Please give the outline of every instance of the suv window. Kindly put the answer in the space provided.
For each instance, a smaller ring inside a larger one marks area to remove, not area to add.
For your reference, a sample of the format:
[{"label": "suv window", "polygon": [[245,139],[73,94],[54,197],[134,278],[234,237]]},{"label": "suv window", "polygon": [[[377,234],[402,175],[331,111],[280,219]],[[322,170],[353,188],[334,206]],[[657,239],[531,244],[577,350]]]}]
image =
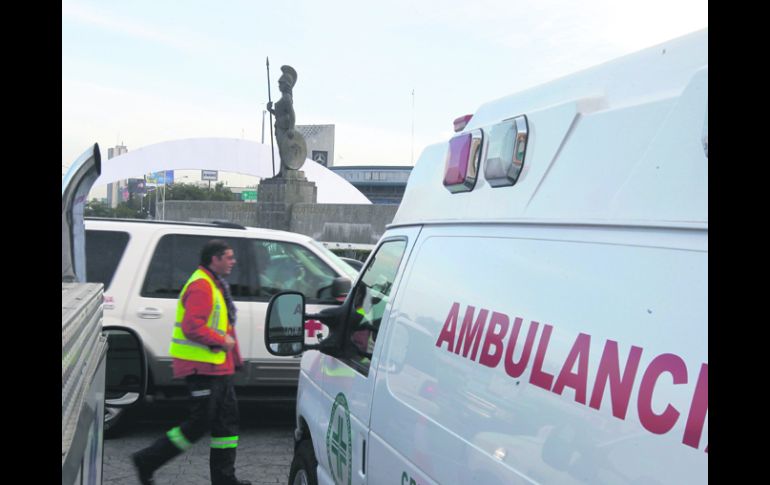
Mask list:
[{"label": "suv window", "polygon": [[105,291],[109,288],[115,272],[129,241],[129,236],[127,232],[94,230],[87,230],[85,247],[86,253],[86,281],[92,283],[103,283]]},{"label": "suv window", "polygon": [[298,291],[304,294],[308,302],[328,300],[332,300],[332,282],[339,275],[311,251],[301,245],[292,243],[266,240],[250,240],[254,254],[255,271],[258,276],[258,286],[256,290],[256,297],[268,298],[281,291]]},{"label": "suv window", "polygon": [[353,292],[353,302],[348,319],[348,331],[347,350],[346,354],[350,356],[349,361],[354,368],[367,375],[372,354],[386,306],[390,300],[390,294],[401,261],[406,247],[406,240],[400,239],[384,242],[370,260]]},{"label": "suv window", "polygon": [[210,240],[215,238],[224,240],[232,247],[235,255],[236,262],[231,273],[226,279],[230,285],[233,298],[237,301],[250,294],[246,284],[247,276],[244,263],[247,257],[243,238],[228,238],[212,236],[205,236],[174,234],[170,234],[162,237],[155,250],[142,287],[141,296],[151,298],[158,298],[177,299],[184,285],[198,266],[202,247]]}]

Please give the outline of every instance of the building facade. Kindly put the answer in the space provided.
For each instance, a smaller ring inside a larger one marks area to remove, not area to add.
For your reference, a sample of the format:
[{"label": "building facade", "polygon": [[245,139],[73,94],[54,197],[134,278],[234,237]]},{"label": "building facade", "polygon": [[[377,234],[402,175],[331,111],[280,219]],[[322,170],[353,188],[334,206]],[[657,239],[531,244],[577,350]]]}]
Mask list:
[{"label": "building facade", "polygon": [[340,166],[329,168],[335,173],[345,179],[359,190],[374,204],[393,204],[397,205],[401,202],[409,176],[413,167],[409,166]]},{"label": "building facade", "polygon": [[[119,203],[125,201],[127,196],[128,185],[126,181],[118,181],[107,184],[107,202],[110,208],[116,208]],[[121,144],[114,147],[108,148],[108,160],[126,153],[129,151],[126,146]]]},{"label": "building facade", "polygon": [[328,125],[296,125],[296,130],[304,136],[307,147],[307,157],[315,161],[328,168],[334,166],[335,125],[332,124]]}]

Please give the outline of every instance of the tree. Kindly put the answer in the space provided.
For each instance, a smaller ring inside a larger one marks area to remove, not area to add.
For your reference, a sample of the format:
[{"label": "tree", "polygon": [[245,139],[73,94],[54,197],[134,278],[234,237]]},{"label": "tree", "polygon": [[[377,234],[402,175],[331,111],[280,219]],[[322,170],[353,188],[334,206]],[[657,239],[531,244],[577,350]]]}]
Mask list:
[{"label": "tree", "polygon": [[135,217],[142,218],[146,218],[150,215],[155,215],[157,218],[156,196],[159,203],[163,198],[165,201],[176,200],[203,201],[238,201],[237,196],[227,187],[221,182],[220,182],[210,189],[193,184],[176,183],[165,186],[165,190],[159,187],[149,191],[142,199],[128,201],[133,209],[140,213]]},{"label": "tree", "polygon": [[92,200],[86,203],[84,210],[84,216],[91,217],[107,217],[109,218],[114,217],[114,210],[105,203],[96,199],[92,199]]},{"label": "tree", "polygon": [[147,210],[138,208],[139,203],[132,203],[133,201],[119,203],[115,209],[109,207],[107,204],[96,199],[93,199],[86,203],[84,210],[84,216],[89,217],[122,218],[132,218],[143,219],[147,218]]},{"label": "tree", "polygon": [[211,190],[192,184],[177,183],[167,186],[165,196],[165,200],[201,200],[224,201],[233,201],[237,200],[236,195],[227,187],[222,182],[218,182]]},{"label": "tree", "polygon": [[129,202],[120,202],[116,208],[114,218],[127,218],[144,219],[147,217],[146,210],[141,210]]},{"label": "tree", "polygon": [[209,191],[210,196],[211,196],[210,200],[221,201],[234,201],[238,199],[233,192],[221,182],[218,182],[215,186],[213,191]]}]

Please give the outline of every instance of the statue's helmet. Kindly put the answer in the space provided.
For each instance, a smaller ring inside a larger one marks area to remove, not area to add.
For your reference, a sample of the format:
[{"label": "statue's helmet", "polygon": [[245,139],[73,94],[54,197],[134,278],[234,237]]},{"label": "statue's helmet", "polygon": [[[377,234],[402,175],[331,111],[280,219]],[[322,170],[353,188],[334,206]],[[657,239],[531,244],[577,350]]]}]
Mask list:
[{"label": "statue's helmet", "polygon": [[297,79],[297,73],[293,67],[287,65],[283,65],[285,66],[281,66],[281,70],[283,73],[282,78],[286,78],[286,80],[292,88],[295,84]]}]

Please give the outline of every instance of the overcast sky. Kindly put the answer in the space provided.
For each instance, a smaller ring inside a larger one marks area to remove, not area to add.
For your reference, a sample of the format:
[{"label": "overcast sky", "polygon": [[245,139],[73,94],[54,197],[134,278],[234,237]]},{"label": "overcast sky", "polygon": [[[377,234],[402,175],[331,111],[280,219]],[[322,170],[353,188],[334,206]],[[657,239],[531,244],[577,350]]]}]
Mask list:
[{"label": "overcast sky", "polygon": [[107,149],[122,141],[131,150],[163,141],[199,137],[224,137],[262,140],[262,112],[268,99],[265,58],[270,56],[272,100],[281,97],[276,85],[281,65],[289,64],[299,72],[293,98],[298,124],[336,124],[335,165],[411,165],[425,146],[451,137],[453,119],[475,111],[482,103],[708,26],[707,0],[474,0],[390,0],[386,2],[344,1],[143,1],[62,1],[62,171],[89,146],[97,141],[106,159]]}]

